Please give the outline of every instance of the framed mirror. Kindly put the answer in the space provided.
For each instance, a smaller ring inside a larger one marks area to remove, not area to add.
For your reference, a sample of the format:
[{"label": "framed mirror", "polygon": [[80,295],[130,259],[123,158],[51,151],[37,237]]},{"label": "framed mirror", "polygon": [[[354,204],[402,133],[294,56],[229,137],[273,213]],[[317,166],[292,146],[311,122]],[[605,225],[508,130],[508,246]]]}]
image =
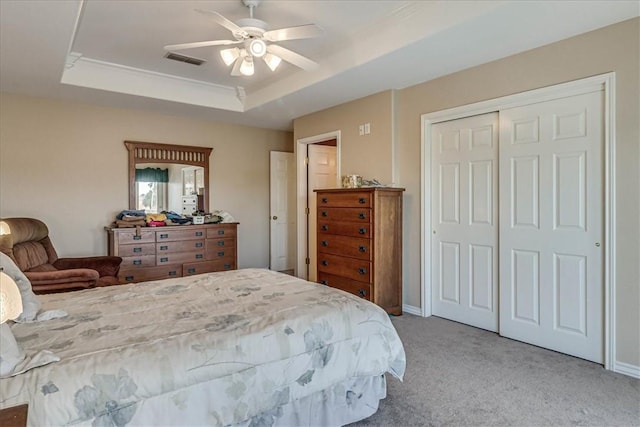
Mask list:
[{"label": "framed mirror", "polygon": [[194,211],[201,210],[209,213],[209,158],[213,149],[207,147],[189,146],[133,141],[124,141],[128,151],[129,163],[129,209],[144,209],[149,212],[173,211],[177,213],[191,215]]}]

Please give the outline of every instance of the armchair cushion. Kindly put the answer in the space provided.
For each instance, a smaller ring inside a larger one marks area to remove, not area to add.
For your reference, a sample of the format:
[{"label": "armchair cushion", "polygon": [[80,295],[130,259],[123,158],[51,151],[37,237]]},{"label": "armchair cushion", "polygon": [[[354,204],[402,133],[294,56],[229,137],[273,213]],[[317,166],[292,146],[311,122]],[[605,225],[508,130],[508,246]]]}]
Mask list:
[{"label": "armchair cushion", "polygon": [[52,264],[56,269],[64,269],[87,268],[95,270],[99,273],[99,277],[110,276],[117,276],[122,261],[122,257],[110,256],[96,256],[92,257],[70,258],[60,258]]},{"label": "armchair cushion", "polygon": [[[33,286],[39,287],[40,285],[53,284],[72,283],[79,286],[86,287],[91,287],[99,277],[98,272],[92,269],[82,268],[77,269],[57,270],[58,269],[25,272],[25,274],[29,279]],[[82,283],[86,283],[86,286],[82,286]]]}]

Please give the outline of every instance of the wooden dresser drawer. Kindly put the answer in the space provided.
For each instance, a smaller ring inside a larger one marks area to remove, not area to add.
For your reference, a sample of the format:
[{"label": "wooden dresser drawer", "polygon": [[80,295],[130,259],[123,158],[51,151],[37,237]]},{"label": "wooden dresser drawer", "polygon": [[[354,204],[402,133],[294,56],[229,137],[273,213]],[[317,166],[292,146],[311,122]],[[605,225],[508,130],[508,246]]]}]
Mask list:
[{"label": "wooden dresser drawer", "polygon": [[156,253],[159,255],[166,253],[187,252],[202,252],[205,247],[205,239],[199,240],[171,241],[158,243],[155,245]]},{"label": "wooden dresser drawer", "polygon": [[218,239],[207,239],[205,245],[207,251],[212,251],[219,248],[235,248],[236,244],[236,238],[220,238]]},{"label": "wooden dresser drawer", "polygon": [[371,289],[371,285],[363,282],[352,281],[346,278],[325,273],[320,273],[318,276],[318,282],[324,285],[343,290],[350,293],[368,300],[372,301]]},{"label": "wooden dresser drawer", "polygon": [[369,223],[371,220],[371,210],[367,208],[323,208],[319,207],[317,214],[318,221],[330,220],[355,222],[362,223]]},{"label": "wooden dresser drawer", "polygon": [[139,255],[126,257],[122,257],[121,269],[124,268],[129,268],[151,266],[156,266],[156,254],[151,254],[149,255]]},{"label": "wooden dresser drawer", "polygon": [[118,275],[119,281],[122,283],[129,283],[163,279],[167,278],[180,277],[182,276],[182,265],[179,264],[175,265],[168,265],[153,267],[146,267],[130,269],[121,269]]},{"label": "wooden dresser drawer", "polygon": [[135,244],[131,244],[123,245],[119,247],[118,256],[125,257],[138,257],[146,255],[155,255],[155,243],[140,243],[136,242]]},{"label": "wooden dresser drawer", "polygon": [[138,235],[135,228],[128,229],[117,229],[117,237],[119,245],[135,244],[144,243],[150,243],[155,242],[156,233],[152,231],[147,231],[142,229]]},{"label": "wooden dresser drawer", "polygon": [[343,257],[334,255],[319,253],[318,256],[318,273],[322,272],[340,276],[361,282],[370,283],[371,281],[371,262],[364,260]]},{"label": "wooden dresser drawer", "polygon": [[156,257],[156,265],[173,264],[189,262],[196,262],[205,260],[205,250],[201,250],[198,252],[184,252],[170,253],[158,254]]},{"label": "wooden dresser drawer", "polygon": [[228,258],[228,259],[217,261],[211,261],[191,263],[187,263],[183,264],[183,276],[187,276],[204,273],[231,270],[235,270],[236,268],[235,258]]},{"label": "wooden dresser drawer", "polygon": [[227,238],[236,238],[236,228],[237,228],[235,224],[229,224],[227,225],[219,225],[214,228],[207,229],[207,239],[224,237]]},{"label": "wooden dresser drawer", "polygon": [[190,228],[188,225],[180,229],[164,229],[158,232],[156,238],[157,243],[172,241],[184,240],[199,239],[204,239],[207,232],[204,228]]},{"label": "wooden dresser drawer", "polygon": [[[206,254],[206,260],[218,260],[222,258],[229,258],[233,259],[236,255],[236,251],[232,241],[228,246],[207,245]],[[230,243],[229,241],[224,243]]]},{"label": "wooden dresser drawer", "polygon": [[366,238],[357,238],[349,236],[334,235],[325,233],[320,233],[318,236],[318,252],[344,256],[366,260],[371,260],[371,240]]},{"label": "wooden dresser drawer", "polygon": [[368,192],[350,192],[346,193],[328,193],[320,195],[317,200],[318,208],[325,207],[367,207],[371,207],[371,194]]},{"label": "wooden dresser drawer", "polygon": [[323,233],[357,237],[366,238],[371,238],[371,229],[370,224],[349,222],[343,222],[324,220],[322,218],[318,218],[318,232]]}]

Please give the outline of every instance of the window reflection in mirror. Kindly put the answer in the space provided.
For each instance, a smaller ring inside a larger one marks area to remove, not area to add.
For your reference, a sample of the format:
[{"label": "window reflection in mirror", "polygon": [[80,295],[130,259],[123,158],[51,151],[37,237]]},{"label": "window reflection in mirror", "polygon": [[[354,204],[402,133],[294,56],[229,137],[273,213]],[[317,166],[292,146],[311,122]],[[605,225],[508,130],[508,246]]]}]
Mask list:
[{"label": "window reflection in mirror", "polygon": [[155,163],[136,164],[135,192],[136,209],[143,209],[149,213],[158,213],[164,211],[172,211],[178,213],[184,213],[184,201],[182,196],[199,194],[204,188],[204,171],[202,167],[187,166],[179,164]]}]

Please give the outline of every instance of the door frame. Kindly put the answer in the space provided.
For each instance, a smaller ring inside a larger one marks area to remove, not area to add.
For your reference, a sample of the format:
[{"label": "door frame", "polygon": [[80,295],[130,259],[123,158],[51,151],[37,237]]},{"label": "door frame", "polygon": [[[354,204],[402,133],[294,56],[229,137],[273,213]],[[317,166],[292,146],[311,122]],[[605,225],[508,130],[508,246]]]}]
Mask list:
[{"label": "door frame", "polygon": [[308,188],[307,167],[306,161],[307,153],[307,145],[325,141],[331,139],[336,139],[336,174],[337,178],[336,187],[339,183],[341,164],[341,130],[336,130],[331,132],[298,139],[295,144],[296,162],[297,200],[296,207],[297,229],[297,276],[306,280],[308,278],[305,259],[307,258],[308,250],[307,221],[305,211],[307,207]]},{"label": "door frame", "polygon": [[422,185],[421,200],[421,272],[420,276],[422,297],[421,306],[422,317],[431,316],[431,226],[431,161],[430,156],[432,143],[431,136],[431,126],[437,123],[501,110],[540,102],[598,91],[603,91],[604,110],[604,180],[603,184],[604,192],[604,293],[604,368],[610,370],[615,370],[616,352],[615,338],[616,292],[615,239],[616,224],[615,161],[616,144],[615,125],[616,121],[615,102],[615,72],[604,74],[523,92],[511,95],[421,115],[421,181]]}]

